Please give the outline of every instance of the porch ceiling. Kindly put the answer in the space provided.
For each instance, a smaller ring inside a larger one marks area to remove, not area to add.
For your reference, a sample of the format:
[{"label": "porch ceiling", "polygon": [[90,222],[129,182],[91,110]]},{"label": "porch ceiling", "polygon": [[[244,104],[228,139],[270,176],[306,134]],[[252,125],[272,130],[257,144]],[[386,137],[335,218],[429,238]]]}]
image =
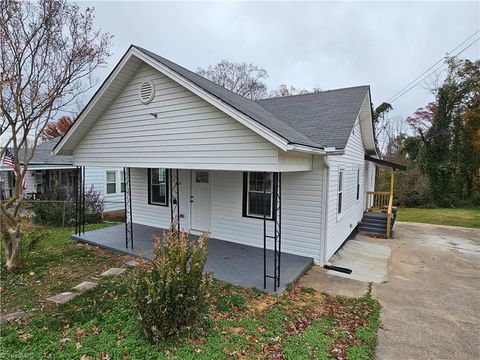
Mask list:
[{"label": "porch ceiling", "polygon": [[[206,270],[212,270],[216,279],[243,286],[263,290],[263,253],[263,249],[210,238],[208,242],[208,255]],[[166,229],[163,229],[134,223],[134,249],[127,249],[125,245],[125,225],[121,224],[107,228],[87,232],[79,236],[75,235],[71,237],[78,241],[101,247],[114,251],[139,256],[143,254],[144,258],[151,259],[153,247],[152,236],[156,234],[162,235]],[[282,264],[280,285],[277,289],[277,293],[283,292],[289,284],[301,276],[313,263],[313,259],[295,255],[283,253],[281,258]],[[267,268],[274,268],[268,265],[269,262],[273,262],[273,251],[267,250],[267,257]],[[273,292],[273,279],[268,279],[266,291]],[[191,234],[191,240],[195,241],[198,237]]]}]

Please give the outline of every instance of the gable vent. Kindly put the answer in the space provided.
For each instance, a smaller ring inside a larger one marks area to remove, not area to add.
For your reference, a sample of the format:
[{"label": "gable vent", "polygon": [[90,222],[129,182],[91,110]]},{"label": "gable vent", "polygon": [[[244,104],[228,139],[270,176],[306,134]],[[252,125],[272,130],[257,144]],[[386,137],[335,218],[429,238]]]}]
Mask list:
[{"label": "gable vent", "polygon": [[152,81],[146,81],[141,83],[139,90],[139,96],[140,100],[143,104],[147,104],[151,102],[155,94],[155,89],[154,85]]}]

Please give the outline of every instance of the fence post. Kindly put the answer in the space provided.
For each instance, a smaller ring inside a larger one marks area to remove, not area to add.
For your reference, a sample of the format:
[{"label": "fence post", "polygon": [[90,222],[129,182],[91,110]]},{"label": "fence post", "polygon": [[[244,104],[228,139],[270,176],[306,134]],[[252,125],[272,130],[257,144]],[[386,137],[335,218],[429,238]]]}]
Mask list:
[{"label": "fence post", "polygon": [[65,205],[66,201],[63,201],[62,204],[62,226],[64,229],[65,225],[65,210],[66,206]]}]

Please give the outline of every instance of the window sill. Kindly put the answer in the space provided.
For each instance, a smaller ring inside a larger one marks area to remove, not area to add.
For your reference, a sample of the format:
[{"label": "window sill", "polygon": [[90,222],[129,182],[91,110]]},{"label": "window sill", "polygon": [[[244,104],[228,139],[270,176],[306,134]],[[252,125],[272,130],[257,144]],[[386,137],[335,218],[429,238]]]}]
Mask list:
[{"label": "window sill", "polygon": [[163,207],[167,207],[168,209],[169,205],[170,204],[163,204],[148,202],[148,205],[157,206]]},{"label": "window sill", "polygon": [[[242,217],[255,219],[262,220],[265,218],[263,216],[259,216],[249,215],[245,214],[246,215],[242,215],[244,216]],[[271,221],[273,221],[273,218],[271,217],[266,217],[266,220]]]}]

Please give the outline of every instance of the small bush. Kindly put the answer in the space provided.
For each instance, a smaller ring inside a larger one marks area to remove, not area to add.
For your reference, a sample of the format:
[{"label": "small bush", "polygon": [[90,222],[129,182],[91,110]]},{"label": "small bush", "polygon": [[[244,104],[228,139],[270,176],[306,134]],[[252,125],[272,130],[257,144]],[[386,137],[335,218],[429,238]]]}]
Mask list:
[{"label": "small bush", "polygon": [[207,235],[203,235],[195,245],[188,240],[189,233],[183,231],[178,234],[174,223],[162,237],[154,236],[154,257],[151,264],[143,263],[136,268],[131,290],[136,306],[141,326],[147,338],[153,343],[158,343],[161,339],[174,336],[198,323],[208,311],[210,305],[212,277],[211,273],[203,274],[204,267],[207,259]]}]

